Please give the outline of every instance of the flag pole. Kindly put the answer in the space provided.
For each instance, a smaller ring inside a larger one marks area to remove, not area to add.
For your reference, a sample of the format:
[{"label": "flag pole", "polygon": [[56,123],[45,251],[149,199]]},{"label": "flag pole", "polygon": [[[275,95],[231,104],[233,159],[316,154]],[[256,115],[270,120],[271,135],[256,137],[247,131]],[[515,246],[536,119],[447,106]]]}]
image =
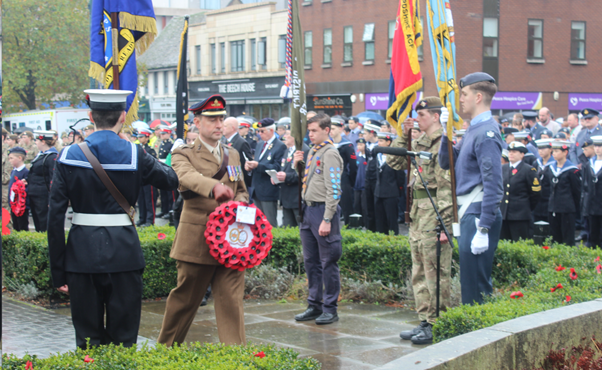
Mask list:
[{"label": "flag pole", "polygon": [[[451,180],[451,188],[453,207],[453,219],[454,223],[459,223],[458,216],[458,210],[456,192],[455,166],[454,161],[454,153],[451,139],[448,138],[447,142],[449,161],[449,165]],[[452,124],[447,123],[447,129],[452,131]],[[451,119],[449,114],[449,123]]]},{"label": "flag pole", "polygon": [[111,34],[112,38],[112,57],[113,79],[113,90],[120,90],[119,73],[119,50],[118,41],[119,37],[118,24],[118,12],[111,12],[111,18],[112,30]]},{"label": "flag pole", "polygon": [[[405,223],[411,223],[410,216],[410,209],[412,205],[412,197],[411,186],[408,185],[408,180],[411,174],[411,163],[410,159],[407,159],[407,179],[406,196],[406,200],[405,219]],[[408,132],[407,145],[407,150],[412,152],[412,129]]]},{"label": "flag pole", "polygon": [[184,139],[184,123],[188,118],[188,103],[187,66],[187,45],[188,35],[189,15],[185,15],[184,20],[184,27],[181,36],[180,54],[179,57],[177,70],[177,74],[178,82],[177,80],[176,115],[177,124],[176,131],[177,138]]}]

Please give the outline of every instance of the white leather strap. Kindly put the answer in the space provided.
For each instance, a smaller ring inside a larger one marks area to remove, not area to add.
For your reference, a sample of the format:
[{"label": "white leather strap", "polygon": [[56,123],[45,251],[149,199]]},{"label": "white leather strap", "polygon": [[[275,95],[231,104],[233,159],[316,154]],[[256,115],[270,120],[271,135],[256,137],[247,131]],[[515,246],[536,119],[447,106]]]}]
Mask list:
[{"label": "white leather strap", "polygon": [[457,203],[461,207],[458,213],[458,218],[459,222],[461,221],[470,204],[476,202],[481,202],[483,199],[483,185],[479,184],[468,194],[460,196],[457,196]]},{"label": "white leather strap", "polygon": [[114,227],[112,226],[131,226],[132,222],[127,214],[124,213],[120,214],[90,214],[73,212],[72,224],[76,225],[87,226]]}]

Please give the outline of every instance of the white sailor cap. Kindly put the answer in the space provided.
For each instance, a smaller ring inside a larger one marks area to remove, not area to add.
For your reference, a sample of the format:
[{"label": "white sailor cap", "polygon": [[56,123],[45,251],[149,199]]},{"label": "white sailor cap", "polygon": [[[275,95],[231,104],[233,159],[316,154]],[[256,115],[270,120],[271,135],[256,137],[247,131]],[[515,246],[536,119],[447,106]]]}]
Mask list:
[{"label": "white sailor cap", "polygon": [[457,137],[461,137],[465,135],[466,131],[466,129],[458,129],[460,130],[455,130],[454,132]]},{"label": "white sailor cap", "polygon": [[597,136],[591,136],[591,140],[592,140],[594,145],[597,146],[602,146],[602,142],[603,136],[599,135],[595,135]]},{"label": "white sailor cap", "polygon": [[33,135],[35,139],[44,140],[50,140],[54,139],[55,132],[54,131],[46,130],[35,130],[33,134]]},{"label": "white sailor cap", "polygon": [[525,153],[529,152],[528,151],[526,147],[523,143],[515,141],[514,141],[510,143],[508,147],[508,151],[515,150],[525,154]]},{"label": "white sailor cap", "polygon": [[87,94],[86,99],[87,103],[91,110],[104,111],[122,111],[126,109],[126,100],[129,95],[133,93],[132,91],[128,90],[98,89],[88,89],[83,92]]},{"label": "white sailor cap", "polygon": [[372,120],[371,122],[367,121],[364,125],[364,130],[371,131],[375,133],[379,133],[380,131],[380,126],[379,126],[372,124]]},{"label": "white sailor cap", "polygon": [[552,148],[552,139],[540,139],[535,141],[537,147],[540,148]]},{"label": "white sailor cap", "polygon": [[392,133],[386,132],[378,132],[377,136],[379,140],[380,139],[383,139],[391,141],[393,140],[394,136]]},{"label": "white sailor cap", "polygon": [[569,150],[570,146],[569,147],[570,143],[568,141],[556,140],[552,142],[552,148],[555,149]]},{"label": "white sailor cap", "polygon": [[531,133],[527,131],[521,131],[513,133],[515,139],[526,139],[529,141],[531,141]]}]

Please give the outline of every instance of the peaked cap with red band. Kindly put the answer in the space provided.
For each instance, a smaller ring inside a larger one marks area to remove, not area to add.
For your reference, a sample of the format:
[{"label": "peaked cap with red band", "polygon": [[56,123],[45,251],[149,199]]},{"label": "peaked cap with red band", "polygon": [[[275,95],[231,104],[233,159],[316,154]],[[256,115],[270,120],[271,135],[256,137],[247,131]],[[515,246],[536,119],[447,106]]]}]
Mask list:
[{"label": "peaked cap with red band", "polygon": [[194,105],[189,108],[189,111],[192,111],[195,115],[210,116],[222,116],[226,115],[226,103],[224,98],[220,94],[216,94],[209,97],[203,101]]}]

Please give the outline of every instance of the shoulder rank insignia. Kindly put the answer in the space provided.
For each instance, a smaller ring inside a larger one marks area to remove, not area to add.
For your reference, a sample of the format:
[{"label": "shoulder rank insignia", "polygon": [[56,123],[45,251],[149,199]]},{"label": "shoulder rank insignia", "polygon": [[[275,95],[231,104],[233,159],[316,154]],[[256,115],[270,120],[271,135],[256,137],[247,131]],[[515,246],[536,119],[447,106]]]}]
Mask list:
[{"label": "shoulder rank insignia", "polygon": [[486,134],[488,137],[494,137],[495,134],[494,131],[487,131]]}]

